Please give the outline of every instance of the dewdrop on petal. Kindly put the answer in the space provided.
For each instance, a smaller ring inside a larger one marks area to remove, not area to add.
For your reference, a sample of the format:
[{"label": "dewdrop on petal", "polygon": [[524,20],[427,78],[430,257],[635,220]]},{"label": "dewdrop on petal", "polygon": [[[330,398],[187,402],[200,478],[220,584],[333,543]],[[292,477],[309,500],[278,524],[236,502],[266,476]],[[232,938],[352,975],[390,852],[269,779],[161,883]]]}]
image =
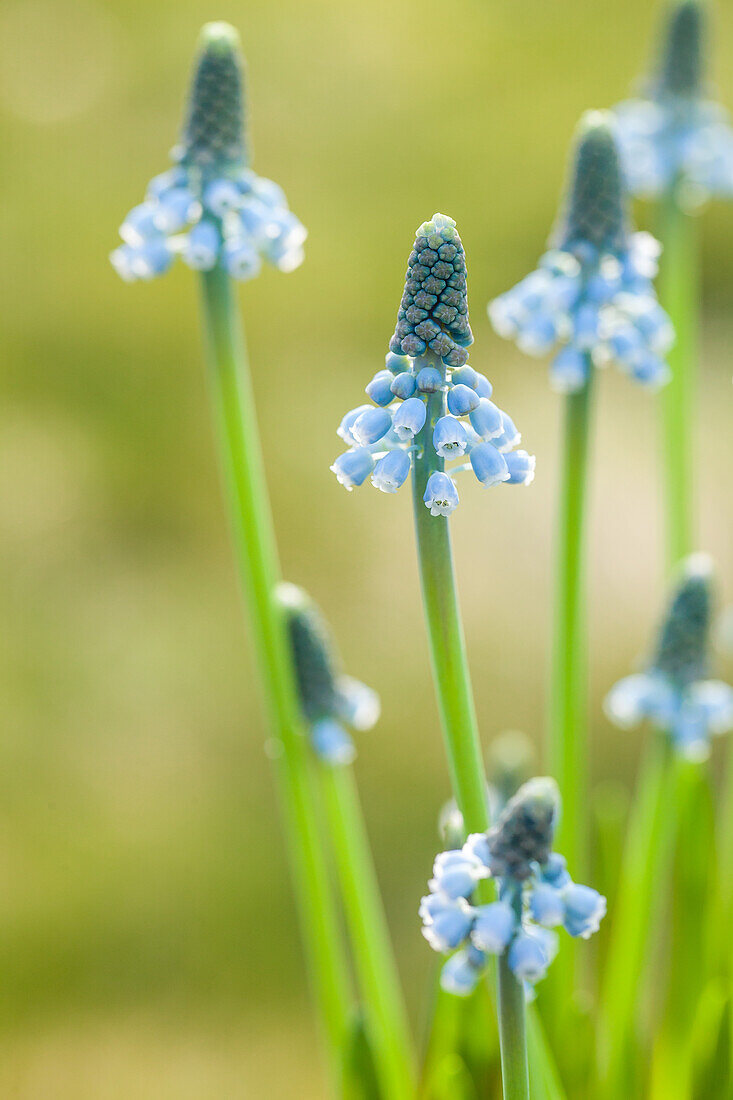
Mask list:
[{"label": "dewdrop on petal", "polygon": [[607,112],[588,112],[579,125],[567,195],[549,250],[540,259],[538,269],[489,304],[488,313],[497,334],[515,341],[525,353],[542,356],[554,351],[550,367],[551,386],[565,395],[583,390],[592,369],[612,362],[645,387],[656,389],[669,381],[669,370],[663,358],[674,340],[671,323],[657,301],[652,281],[657,269],[658,247],[649,234],[632,232],[628,211],[628,201],[620,162],[615,119]]},{"label": "dewdrop on petal", "polygon": [[712,562],[705,554],[693,554],[680,565],[666,613],[660,628],[654,654],[644,671],[624,678],[611,689],[605,701],[606,714],[617,726],[629,728],[647,720],[668,736],[677,752],[690,760],[705,760],[710,753],[710,737],[733,729],[733,688],[721,681],[709,679],[710,633],[713,597],[713,579]]},{"label": "dewdrop on petal", "polygon": [[335,766],[347,765],[355,758],[356,750],[346,726],[361,730],[369,729],[379,718],[379,701],[375,693],[358,681],[341,674],[334,644],[325,621],[318,608],[303,590],[289,583],[278,584],[276,597],[285,617],[296,676],[301,712],[309,727],[311,744],[317,756],[326,763]]},{"label": "dewdrop on petal", "polygon": [[[563,927],[572,937],[587,938],[597,930],[606,911],[606,899],[592,888],[573,883],[562,857],[551,850],[560,811],[560,799],[556,783],[550,778],[536,778],[524,783],[505,805],[495,825],[484,834],[471,834],[461,849],[445,851],[436,858],[428,894],[422,899],[419,910],[424,936],[435,950],[445,953],[457,950],[441,972],[442,988],[457,995],[469,995],[485,971],[489,955],[506,955],[507,963],[519,981],[534,984],[544,976],[557,951],[557,938],[553,929]],[[495,879],[499,900],[486,904],[476,904],[476,886],[485,875]]]},{"label": "dewdrop on petal", "polygon": [[259,274],[263,260],[287,273],[302,263],[306,230],[288,208],[283,191],[272,182],[257,176],[250,166],[245,126],[245,73],[237,32],[227,23],[209,23],[201,31],[182,137],[173,154],[177,166],[151,180],[145,202],[131,211],[119,231],[124,243],[111,254],[111,263],[126,281],[152,278],[167,271],[177,256],[195,271],[210,271],[220,262],[231,277],[244,282]]},{"label": "dewdrop on petal", "polygon": [[[377,371],[365,389],[374,404],[345,414],[337,433],[352,450],[336,459],[331,469],[348,490],[363,482],[370,472],[372,485],[386,493],[393,493],[409,479],[415,454],[429,454],[432,463],[422,500],[433,517],[447,517],[460,503],[453,475],[471,469],[485,487],[503,482],[530,485],[534,472],[534,458],[522,450],[508,463],[499,451],[510,455],[521,439],[510,417],[490,401],[492,390],[490,382],[466,362],[473,337],[469,323],[465,255],[454,221],[443,214],[436,214],[419,228],[408,261],[404,291],[384,368]],[[369,450],[375,465],[365,473],[367,461],[363,453],[355,455],[358,448]],[[482,444],[496,436],[496,444],[488,451]],[[455,465],[467,456],[469,461]]]}]

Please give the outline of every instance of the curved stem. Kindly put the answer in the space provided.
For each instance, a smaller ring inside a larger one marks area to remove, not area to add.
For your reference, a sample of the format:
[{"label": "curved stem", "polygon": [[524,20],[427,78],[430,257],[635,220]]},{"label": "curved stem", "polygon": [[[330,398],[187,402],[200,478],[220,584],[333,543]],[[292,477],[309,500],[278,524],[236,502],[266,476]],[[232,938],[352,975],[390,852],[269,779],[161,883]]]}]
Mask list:
[{"label": "curved stem", "polygon": [[274,588],[280,574],[261,454],[251,383],[243,335],[229,277],[219,266],[202,275],[202,302],[205,319],[211,391],[240,577],[246,596],[271,726],[281,751],[277,754],[276,767],[300,918],[311,977],[330,1051],[334,1080],[340,1081],[344,1043],[351,1009],[348,970],[317,821],[317,807],[306,738],[302,734],[302,726],[284,624],[274,599]]},{"label": "curved stem", "polygon": [[563,811],[558,831],[557,846],[565,855],[574,874],[581,874],[584,829],[583,816],[587,778],[586,681],[586,646],[584,580],[584,540],[590,411],[594,369],[589,363],[588,379],[582,391],[566,396],[564,447],[558,536],[553,658],[550,698],[550,725],[549,734],[551,771],[562,791]]},{"label": "curved stem", "polygon": [[667,563],[670,568],[695,548],[693,506],[693,428],[695,417],[695,383],[699,302],[697,236],[693,218],[681,209],[675,197],[675,189],[670,189],[662,204],[660,212],[660,236],[663,246],[658,280],[659,300],[670,317],[675,330],[675,343],[667,357],[673,376],[662,392],[663,429],[667,530]]},{"label": "curved stem", "polygon": [[363,998],[367,1027],[383,1100],[406,1100],[415,1093],[415,1074],[411,1050],[411,1040],[395,961],[360,807],[352,768],[323,765],[320,770],[330,837],[332,841],[359,982]]}]

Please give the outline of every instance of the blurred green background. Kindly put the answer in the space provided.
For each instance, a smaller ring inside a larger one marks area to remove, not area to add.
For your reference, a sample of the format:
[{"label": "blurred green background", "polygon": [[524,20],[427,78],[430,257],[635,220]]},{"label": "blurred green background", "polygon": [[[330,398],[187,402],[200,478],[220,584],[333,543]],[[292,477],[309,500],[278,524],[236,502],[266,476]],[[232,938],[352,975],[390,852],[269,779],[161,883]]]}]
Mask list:
[{"label": "blurred green background", "polygon": [[[448,785],[428,671],[412,539],[409,494],[344,493],[327,469],[340,445],[333,430],[382,360],[392,329],[414,228],[437,209],[455,216],[467,249],[476,366],[487,372],[539,461],[532,490],[488,493],[466,481],[453,532],[484,739],[509,726],[542,737],[560,402],[548,389],[546,364],[527,360],[490,331],[484,304],[534,266],[554,216],[570,137],[580,111],[622,99],[647,59],[657,5],[636,0],[372,0],[287,0],[212,4],[197,0],[6,0],[0,10],[2,307],[5,351],[0,419],[0,684],[2,720],[0,787],[0,1095],[27,1100],[322,1096],[320,1073],[256,690],[220,496],[200,352],[195,278],[182,266],[152,285],[123,286],[106,261],[122,217],[164,166],[177,133],[196,32],[206,19],[226,18],[240,27],[249,61],[255,168],[281,182],[310,232],[305,265],[288,278],[270,270],[241,292],[285,575],[311,590],[333,622],[348,670],[381,691],[384,717],[361,741],[358,772],[375,854],[415,1021],[430,980],[431,955],[419,933],[416,908],[437,845],[435,819]],[[599,385],[591,519],[593,769],[596,780],[631,779],[640,739],[610,730],[600,712],[602,694],[644,648],[661,596],[657,401],[613,371]],[[733,600],[730,493],[733,306],[733,206],[716,204],[702,218],[706,306],[698,453],[701,546],[716,555],[728,604]],[[733,105],[733,9],[717,5],[714,74],[724,101]]]}]

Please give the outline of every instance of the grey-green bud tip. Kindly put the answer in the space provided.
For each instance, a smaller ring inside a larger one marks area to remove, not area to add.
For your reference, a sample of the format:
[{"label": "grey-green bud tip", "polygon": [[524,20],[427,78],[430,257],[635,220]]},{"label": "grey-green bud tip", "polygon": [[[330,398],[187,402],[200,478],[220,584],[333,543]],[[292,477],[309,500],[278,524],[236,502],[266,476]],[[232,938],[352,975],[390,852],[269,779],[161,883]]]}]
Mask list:
[{"label": "grey-green bud tip", "polygon": [[336,712],[339,706],[338,669],[338,657],[326,622],[318,608],[303,589],[289,583],[280,583],[276,590],[276,599],[285,615],[287,628],[294,665],[301,708],[305,718],[311,722]]},{"label": "grey-green bud tip", "polygon": [[612,117],[608,111],[591,111],[584,115],[577,129],[569,191],[563,216],[557,234],[559,248],[569,248],[580,243],[587,242],[602,251],[621,251],[625,246],[629,231],[628,204]]},{"label": "grey-green bud tip", "polygon": [[204,26],[200,34],[189,99],[188,111],[182,137],[180,159],[183,164],[200,168],[204,172],[222,172],[243,166],[247,161],[245,134],[245,76],[239,36],[235,28],[224,22],[212,22]]},{"label": "grey-green bud tip", "polygon": [[662,97],[666,95],[684,97],[694,97],[700,93],[703,79],[704,22],[705,18],[702,5],[698,0],[685,0],[672,6],[662,32],[660,59],[652,90],[655,96]]},{"label": "grey-green bud tip", "polygon": [[680,687],[707,676],[709,640],[713,601],[713,568],[711,559],[706,554],[693,554],[681,564],[660,632],[652,667],[669,677]]},{"label": "grey-green bud tip", "polygon": [[488,834],[491,859],[491,872],[498,877],[508,877],[520,882],[531,876],[533,863],[545,864],[550,853],[560,811],[560,794],[556,783],[551,777],[537,777],[526,782],[509,801],[497,821]]}]

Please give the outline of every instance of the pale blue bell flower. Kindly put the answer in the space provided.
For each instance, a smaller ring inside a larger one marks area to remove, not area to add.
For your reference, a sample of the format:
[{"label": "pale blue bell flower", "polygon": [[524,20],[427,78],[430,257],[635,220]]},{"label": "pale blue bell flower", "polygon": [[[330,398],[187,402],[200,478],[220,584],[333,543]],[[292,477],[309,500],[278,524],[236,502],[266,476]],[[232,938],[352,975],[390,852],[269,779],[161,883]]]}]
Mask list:
[{"label": "pale blue bell flower", "polygon": [[518,923],[517,917],[511,906],[502,900],[477,907],[471,934],[471,940],[474,946],[487,953],[497,955],[503,953],[513,936]]},{"label": "pale blue bell flower", "polygon": [[441,972],[440,983],[443,990],[453,995],[466,997],[473,993],[484,972],[486,961],[482,953],[475,948],[467,947],[455,953],[445,964]]},{"label": "pale blue bell flower", "polygon": [[509,473],[508,484],[516,484],[529,485],[534,480],[536,461],[535,457],[522,450],[508,452],[504,457]]},{"label": "pale blue bell flower", "polygon": [[392,427],[392,414],[386,409],[377,407],[369,409],[361,414],[354,423],[351,429],[351,433],[359,445],[366,446],[378,442]]},{"label": "pale blue bell flower", "polygon": [[539,883],[532,891],[530,903],[530,910],[532,918],[535,922],[546,927],[551,928],[562,924],[565,916],[565,905],[558,891],[546,883]]},{"label": "pale blue bell flower", "polygon": [[432,516],[449,516],[458,505],[459,501],[458,493],[455,484],[450,476],[443,472],[435,471],[428,480],[423,499]]},{"label": "pale blue bell flower", "polygon": [[595,890],[590,887],[574,883],[565,887],[562,892],[562,901],[564,905],[563,925],[570,935],[587,939],[598,930],[602,919],[605,915],[607,906],[606,899]]},{"label": "pale blue bell flower", "polygon": [[411,468],[411,462],[409,454],[402,450],[393,450],[377,461],[372,474],[372,484],[383,492],[388,493],[395,493],[409,476]]},{"label": "pale blue bell flower", "polygon": [[504,456],[490,442],[482,442],[472,448],[469,458],[475,475],[484,486],[489,487],[504,481],[508,481],[511,476]]},{"label": "pale blue bell flower", "polygon": [[422,429],[426,420],[426,407],[424,402],[416,397],[408,397],[396,411],[393,418],[393,428],[399,439],[407,441],[415,437]]},{"label": "pale blue bell flower", "polygon": [[510,947],[507,960],[512,971],[519,980],[534,984],[544,978],[548,967],[550,963],[550,959],[543,943],[535,936],[521,930],[513,939]]},{"label": "pale blue bell flower", "polygon": [[460,457],[465,453],[467,444],[466,431],[461,421],[452,416],[443,416],[437,421],[433,433],[433,446],[438,456],[447,459]]},{"label": "pale blue bell flower", "polygon": [[311,741],[318,756],[329,764],[342,766],[351,763],[355,759],[356,751],[352,740],[347,732],[341,724],[331,718],[326,717],[313,723],[311,730]]},{"label": "pale blue bell flower", "polygon": [[447,402],[447,406],[450,413],[455,416],[463,416],[468,414],[478,407],[481,400],[476,391],[461,383],[453,385],[448,393]]},{"label": "pale blue bell flower", "polygon": [[370,451],[364,447],[355,447],[355,448],[337,457],[330,469],[336,476],[340,484],[350,491],[364,483],[374,468],[374,460]]},{"label": "pale blue bell flower", "polygon": [[367,385],[365,391],[372,401],[379,406],[387,406],[392,402],[394,395],[392,388],[394,377],[388,370],[384,369],[376,373],[374,377]]}]

